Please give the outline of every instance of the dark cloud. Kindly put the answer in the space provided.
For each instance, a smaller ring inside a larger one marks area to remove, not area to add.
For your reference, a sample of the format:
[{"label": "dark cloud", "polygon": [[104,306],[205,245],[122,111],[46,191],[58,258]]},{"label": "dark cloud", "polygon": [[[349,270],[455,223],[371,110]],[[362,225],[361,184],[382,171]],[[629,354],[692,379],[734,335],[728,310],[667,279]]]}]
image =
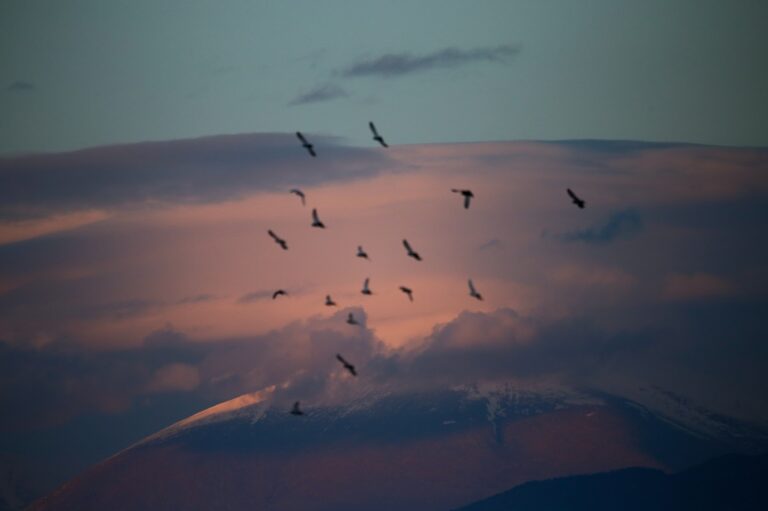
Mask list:
[{"label": "dark cloud", "polygon": [[446,48],[424,55],[413,55],[408,53],[388,54],[360,61],[342,70],[341,75],[348,77],[362,77],[371,76],[389,78],[441,68],[453,68],[477,62],[505,62],[510,58],[516,56],[520,51],[519,46],[509,45],[501,45],[494,47],[486,47],[464,50],[453,47]]},{"label": "dark cloud", "polygon": [[483,251],[488,250],[499,249],[503,248],[504,244],[499,238],[494,238],[482,244],[478,248],[478,250]]},{"label": "dark cloud", "polygon": [[258,134],[218,136],[195,139],[110,146],[63,153],[0,158],[0,219],[16,219],[31,218],[67,211],[127,207],[134,204],[161,203],[201,203],[221,201],[240,197],[259,190],[272,190],[294,186],[309,186],[325,182],[369,176],[385,168],[389,160],[378,151],[340,146],[334,138],[315,135],[310,136],[320,156],[312,162],[312,172],[307,172],[307,157],[293,133],[285,134]]},{"label": "dark cloud", "polygon": [[207,302],[215,299],[216,297],[212,294],[206,293],[201,294],[189,296],[183,298],[176,303],[181,304],[189,304]]},{"label": "dark cloud", "polygon": [[562,234],[561,239],[568,242],[583,242],[589,244],[605,244],[610,243],[619,239],[625,239],[633,236],[641,232],[643,228],[643,222],[641,216],[635,210],[626,210],[613,213],[607,221],[601,225],[582,230]]},{"label": "dark cloud", "polygon": [[5,89],[6,91],[13,92],[24,93],[33,92],[36,90],[36,86],[32,83],[27,81],[21,80],[16,80],[8,85]]},{"label": "dark cloud", "polygon": [[287,104],[290,106],[294,106],[312,103],[327,101],[344,97],[349,95],[343,88],[335,84],[330,83],[319,85],[305,93],[299,95]]},{"label": "dark cloud", "polygon": [[237,299],[238,303],[244,304],[251,303],[267,299],[271,297],[274,291],[264,290],[260,291],[256,291],[248,293]]}]

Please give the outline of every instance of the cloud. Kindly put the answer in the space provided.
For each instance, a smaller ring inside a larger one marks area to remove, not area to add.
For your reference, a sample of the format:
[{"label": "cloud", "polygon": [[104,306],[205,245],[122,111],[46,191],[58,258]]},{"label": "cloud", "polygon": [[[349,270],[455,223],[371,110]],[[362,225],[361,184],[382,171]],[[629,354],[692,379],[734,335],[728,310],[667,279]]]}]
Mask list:
[{"label": "cloud", "polygon": [[329,83],[320,85],[307,92],[299,95],[287,104],[290,106],[294,106],[312,103],[322,102],[345,97],[349,95],[343,88],[335,84]]},{"label": "cloud", "polygon": [[724,278],[715,275],[704,273],[695,273],[693,274],[672,274],[667,277],[663,291],[663,295],[666,299],[683,301],[688,300],[707,299],[727,296],[731,294],[735,291],[735,286],[730,282]]},{"label": "cloud", "polygon": [[16,220],[42,217],[74,211],[99,210],[167,203],[196,204],[218,202],[242,197],[250,193],[296,186],[309,186],[334,181],[370,176],[384,169],[391,163],[387,157],[374,150],[341,146],[331,137],[310,135],[320,156],[312,162],[312,172],[307,172],[307,157],[293,133],[213,136],[195,139],[108,146],[63,153],[31,155],[0,158],[0,220]]},{"label": "cloud", "polygon": [[481,251],[492,250],[497,250],[503,248],[504,246],[503,242],[499,238],[494,238],[482,244],[477,248]]},{"label": "cloud", "polygon": [[177,303],[181,305],[184,304],[191,304],[207,302],[214,300],[216,297],[215,295],[208,293],[204,293],[202,294],[194,295],[185,297],[178,301]]},{"label": "cloud", "polygon": [[274,291],[264,290],[260,291],[256,291],[248,293],[238,298],[237,302],[242,304],[246,304],[264,300],[271,297]]},{"label": "cloud", "polygon": [[512,45],[502,45],[494,47],[484,47],[467,50],[452,47],[446,48],[424,55],[414,55],[407,53],[388,54],[360,61],[347,67],[341,71],[342,75],[348,77],[363,77],[370,76],[388,78],[397,77],[430,70],[444,68],[453,68],[477,62],[493,62],[502,63],[515,56],[520,52],[520,47]]},{"label": "cloud", "polygon": [[197,368],[188,364],[178,363],[172,363],[164,366],[156,370],[153,375],[151,380],[147,386],[147,390],[153,393],[158,392],[191,391],[197,388],[200,383],[200,377]]},{"label": "cloud", "polygon": [[6,91],[18,93],[27,93],[36,91],[36,86],[32,82],[21,80],[16,80],[8,85],[5,89]]},{"label": "cloud", "polygon": [[639,214],[633,210],[627,210],[614,213],[610,217],[604,224],[586,229],[562,234],[561,239],[567,242],[581,242],[589,244],[607,244],[620,239],[626,239],[636,235],[642,231],[643,227],[643,222]]}]

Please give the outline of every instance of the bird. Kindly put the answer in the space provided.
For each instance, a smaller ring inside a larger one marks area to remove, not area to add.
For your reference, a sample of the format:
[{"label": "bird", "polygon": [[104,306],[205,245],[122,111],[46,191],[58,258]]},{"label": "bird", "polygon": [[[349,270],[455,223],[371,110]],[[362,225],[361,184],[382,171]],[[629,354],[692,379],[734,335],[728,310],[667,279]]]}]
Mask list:
[{"label": "bird", "polygon": [[367,259],[365,260],[370,260],[368,254],[364,251],[362,246],[358,246],[357,248],[357,252],[356,256],[362,258]]},{"label": "bird", "polygon": [[409,288],[404,286],[399,286],[399,289],[403,292],[408,296],[410,301],[413,302],[413,293],[412,289]]},{"label": "bird", "polygon": [[362,294],[367,295],[371,295],[373,294],[369,287],[369,278],[366,278],[364,282],[363,288],[361,291]]},{"label": "bird", "polygon": [[575,205],[583,209],[585,206],[585,201],[580,198],[569,188],[568,187],[567,192],[567,193],[570,197]]},{"label": "bird", "polygon": [[287,292],[282,289],[278,289],[272,294],[272,298],[273,300],[277,298],[278,296],[283,295],[283,296],[287,295]]},{"label": "bird", "polygon": [[299,132],[297,130],[296,134],[299,139],[302,143],[302,146],[307,149],[307,150],[312,157],[316,157],[316,154],[314,150],[314,146],[308,142],[304,136]]},{"label": "bird", "polygon": [[291,408],[290,414],[298,416],[302,416],[306,414],[301,410],[300,409],[300,403],[301,402],[297,401],[293,404],[292,410]]},{"label": "bird", "polygon": [[273,238],[275,242],[281,246],[284,250],[287,250],[288,248],[286,241],[282,239],[278,236],[270,229],[268,232],[269,236]]},{"label": "bird", "polygon": [[313,208],[312,213],[313,222],[311,223],[312,227],[322,228],[326,228],[323,222],[321,222],[318,216],[316,208]]},{"label": "bird", "polygon": [[373,140],[379,142],[382,146],[386,148],[389,147],[381,136],[379,135],[373,122],[369,122],[369,126],[374,136],[373,135]]},{"label": "bird", "polygon": [[403,239],[403,244],[407,251],[407,255],[411,257],[412,257],[418,261],[421,261],[421,258],[419,254],[412,249],[410,245],[406,239]]},{"label": "bird", "polygon": [[346,321],[348,324],[353,325],[359,325],[359,322],[354,318],[353,313],[350,312]]},{"label": "bird", "polygon": [[452,192],[461,194],[464,198],[464,209],[468,209],[470,205],[470,201],[474,196],[472,191],[471,190],[463,189],[464,190],[456,189],[451,189]]},{"label": "bird", "polygon": [[357,373],[355,369],[355,366],[351,364],[347,361],[339,354],[337,354],[336,357],[339,362],[341,362],[345,369],[347,369],[353,376],[357,376]]},{"label": "bird", "polygon": [[475,288],[471,279],[468,280],[469,291],[469,295],[479,300],[483,300],[482,296]]},{"label": "bird", "polygon": [[338,304],[332,300],[330,295],[326,295],[325,304],[327,306],[335,306]]},{"label": "bird", "polygon": [[297,195],[301,200],[303,207],[306,203],[305,198],[305,193],[298,189],[290,189],[289,193]]}]

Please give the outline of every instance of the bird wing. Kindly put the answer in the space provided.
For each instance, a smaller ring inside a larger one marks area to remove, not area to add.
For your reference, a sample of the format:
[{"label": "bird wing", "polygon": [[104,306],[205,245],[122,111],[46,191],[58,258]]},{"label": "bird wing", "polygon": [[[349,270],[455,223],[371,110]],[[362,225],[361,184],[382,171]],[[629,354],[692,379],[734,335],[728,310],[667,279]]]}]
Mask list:
[{"label": "bird wing", "polygon": [[576,200],[578,199],[574,192],[569,188],[567,190],[568,195],[573,199]]},{"label": "bird wing", "polygon": [[312,211],[312,217],[314,222],[320,223],[320,221],[318,217],[317,211],[318,210],[314,209]]},{"label": "bird wing", "polygon": [[293,405],[292,411],[294,412],[298,412],[300,411],[299,408],[300,402],[298,401],[296,401]]},{"label": "bird wing", "polygon": [[375,126],[373,122],[369,122],[369,126],[374,136],[379,136]]},{"label": "bird wing", "polygon": [[303,144],[307,144],[308,143],[304,136],[299,132],[296,132],[296,134],[299,139]]},{"label": "bird wing", "polygon": [[410,245],[407,240],[404,239],[403,242],[404,247],[405,247],[408,252],[413,252],[413,251]]},{"label": "bird wing", "polygon": [[472,279],[468,279],[468,284],[471,294],[478,294],[473,284],[473,283]]},{"label": "bird wing", "polygon": [[363,290],[369,291],[369,278],[366,278],[364,282]]},{"label": "bird wing", "polygon": [[268,232],[269,236],[273,238],[274,240],[278,240],[279,239],[275,233],[271,230],[268,230]]},{"label": "bird wing", "polygon": [[338,361],[345,365],[349,364],[348,363],[340,354],[337,354],[336,357]]},{"label": "bird wing", "polygon": [[465,195],[464,198],[464,205],[465,209],[468,209],[470,204],[471,196],[472,195]]}]

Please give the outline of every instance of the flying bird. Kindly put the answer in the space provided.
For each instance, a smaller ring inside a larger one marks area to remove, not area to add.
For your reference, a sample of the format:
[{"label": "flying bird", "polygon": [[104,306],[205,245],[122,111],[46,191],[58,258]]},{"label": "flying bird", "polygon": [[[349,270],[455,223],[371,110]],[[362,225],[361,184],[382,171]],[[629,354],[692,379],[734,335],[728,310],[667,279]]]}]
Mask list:
[{"label": "flying bird", "polygon": [[290,189],[289,193],[297,195],[301,200],[303,206],[305,206],[306,202],[305,201],[305,193],[298,189]]},{"label": "flying bird", "polygon": [[318,216],[316,208],[313,208],[312,213],[313,222],[311,223],[312,227],[323,228],[325,228],[325,225],[320,220]]},{"label": "flying bird", "polygon": [[583,209],[585,206],[585,201],[580,198],[569,188],[568,187],[567,192],[570,197],[575,205]]},{"label": "flying bird", "polygon": [[297,401],[293,404],[292,411],[291,409],[290,414],[298,416],[302,416],[306,414],[300,409],[300,403],[301,402]]},{"label": "flying bird", "polygon": [[458,189],[451,189],[452,192],[461,194],[464,198],[464,209],[468,209],[470,205],[470,201],[474,196],[472,191],[466,189],[462,190]]},{"label": "flying bird", "polygon": [[338,304],[332,300],[330,295],[326,295],[325,304],[327,306],[335,306]]},{"label": "flying bird", "polygon": [[361,291],[362,294],[367,295],[371,295],[373,294],[369,287],[369,278],[366,278],[364,282],[363,288]]},{"label": "flying bird", "polygon": [[383,147],[387,148],[388,146],[382,137],[379,135],[373,122],[369,122],[369,126],[373,134],[373,140],[374,140],[380,143]]},{"label": "flying bird", "polygon": [[288,248],[286,241],[278,236],[270,229],[268,232],[269,236],[273,238],[275,242],[281,246],[284,250],[287,250]]},{"label": "flying bird", "polygon": [[412,257],[418,261],[421,261],[421,257],[418,253],[414,251],[406,239],[403,239],[403,244],[407,251],[407,255],[411,257]]},{"label": "flying bird", "polygon": [[359,322],[354,318],[353,313],[350,312],[346,321],[348,324],[353,325],[359,325]]},{"label": "flying bird", "polygon": [[304,136],[299,132],[296,132],[296,134],[299,139],[302,143],[302,145],[309,153],[312,157],[316,157],[316,154],[314,150],[314,146],[308,142]]},{"label": "flying bird", "polygon": [[469,290],[469,294],[470,296],[479,300],[483,300],[482,296],[475,288],[473,284],[472,279],[469,279],[468,282]]},{"label": "flying bird", "polygon": [[364,251],[362,246],[358,246],[357,248],[357,252],[356,256],[362,258],[367,259],[365,260],[370,260],[367,253]]},{"label": "flying bird", "polygon": [[357,373],[355,369],[355,366],[351,364],[347,361],[339,354],[337,354],[336,357],[339,362],[341,362],[345,369],[347,369],[353,376],[357,376]]},{"label": "flying bird", "polygon": [[280,296],[280,295],[285,296],[287,295],[287,292],[282,289],[278,289],[272,294],[272,298],[273,300]]},{"label": "flying bird", "polygon": [[413,302],[413,293],[412,289],[409,288],[404,286],[399,286],[399,289],[403,292],[408,296],[410,301]]}]

